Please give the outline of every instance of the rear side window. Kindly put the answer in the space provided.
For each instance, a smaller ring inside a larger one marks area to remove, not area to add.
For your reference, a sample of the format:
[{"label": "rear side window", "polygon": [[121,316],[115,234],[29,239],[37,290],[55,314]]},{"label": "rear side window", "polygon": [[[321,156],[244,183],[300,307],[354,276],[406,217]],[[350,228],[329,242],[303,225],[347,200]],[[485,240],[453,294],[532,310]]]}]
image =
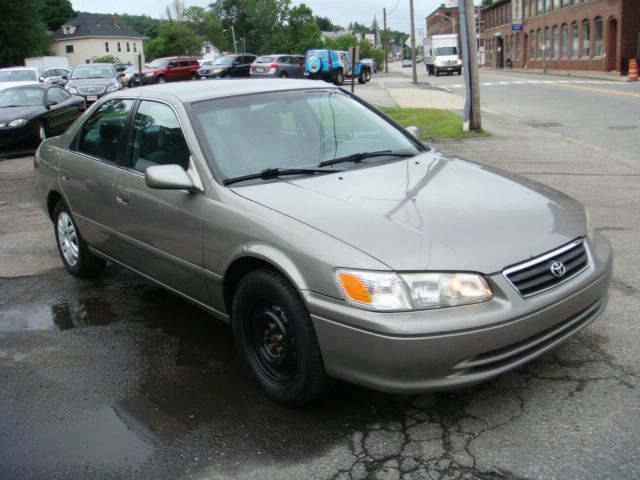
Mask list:
[{"label": "rear side window", "polygon": [[187,170],[189,161],[190,153],[181,128],[175,113],[170,107],[164,104],[150,101],[142,101],[134,118],[133,131],[129,154],[131,168],[143,172],[150,166],[176,164]]},{"label": "rear side window", "polygon": [[118,148],[124,135],[128,116],[133,104],[133,100],[125,99],[115,99],[107,102],[98,108],[83,125],[78,136],[76,146],[76,151],[110,162],[117,163],[118,159]]}]

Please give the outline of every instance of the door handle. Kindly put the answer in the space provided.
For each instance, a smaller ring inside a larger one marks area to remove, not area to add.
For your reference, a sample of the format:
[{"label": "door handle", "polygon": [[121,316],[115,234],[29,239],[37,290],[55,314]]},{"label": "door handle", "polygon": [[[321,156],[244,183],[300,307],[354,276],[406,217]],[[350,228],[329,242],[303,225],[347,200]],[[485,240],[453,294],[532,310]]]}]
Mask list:
[{"label": "door handle", "polygon": [[61,178],[63,178],[61,179],[68,182],[72,180],[71,179],[70,175],[66,174],[63,174]]},{"label": "door handle", "polygon": [[122,205],[128,206],[129,202],[129,198],[127,195],[120,193],[116,193],[116,194],[115,198],[118,203]]}]

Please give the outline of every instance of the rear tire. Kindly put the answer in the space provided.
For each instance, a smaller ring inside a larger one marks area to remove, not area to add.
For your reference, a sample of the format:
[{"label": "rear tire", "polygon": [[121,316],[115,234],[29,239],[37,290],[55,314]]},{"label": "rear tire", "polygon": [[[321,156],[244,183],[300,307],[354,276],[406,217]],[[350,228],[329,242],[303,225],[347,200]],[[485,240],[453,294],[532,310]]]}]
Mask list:
[{"label": "rear tire", "polygon": [[198,78],[196,74],[194,73],[192,73],[189,78],[191,80],[196,80]]},{"label": "rear tire", "polygon": [[235,342],[239,353],[241,363],[266,396],[277,402],[292,406],[300,406],[323,396],[332,385],[332,380],[326,374],[321,354],[308,310],[294,286],[279,272],[266,268],[250,272],[240,282],[234,296],[231,320]]},{"label": "rear tire", "polygon": [[364,70],[363,72],[362,70],[360,74],[358,77],[358,83],[361,84],[365,84],[367,80],[366,79]]},{"label": "rear tire", "polygon": [[106,266],[106,261],[96,256],[91,252],[79,233],[70,211],[62,200],[56,204],[54,211],[54,225],[56,241],[59,253],[64,265],[68,272],[77,277],[84,278],[91,278],[100,275]]},{"label": "rear tire", "polygon": [[288,78],[288,76],[286,72],[282,72],[280,75],[281,80],[282,79],[284,79]]},{"label": "rear tire", "polygon": [[334,81],[335,85],[340,86],[344,84],[344,76],[342,71],[340,70],[338,70],[335,75],[335,77]]}]

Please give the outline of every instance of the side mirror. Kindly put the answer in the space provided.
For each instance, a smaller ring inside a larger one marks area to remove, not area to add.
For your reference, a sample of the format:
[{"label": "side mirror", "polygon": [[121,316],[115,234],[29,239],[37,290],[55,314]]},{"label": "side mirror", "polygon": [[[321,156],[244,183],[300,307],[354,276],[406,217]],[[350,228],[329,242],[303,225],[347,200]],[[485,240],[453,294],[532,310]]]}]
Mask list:
[{"label": "side mirror", "polygon": [[419,141],[422,141],[421,137],[421,133],[420,129],[416,126],[411,125],[413,126],[409,126],[405,129],[414,137]]},{"label": "side mirror", "polygon": [[50,109],[52,105],[53,106],[58,104],[58,102],[53,100],[48,100],[46,106],[47,109]]},{"label": "side mirror", "polygon": [[168,190],[181,190],[196,191],[198,190],[192,179],[184,169],[178,165],[172,164],[167,165],[159,165],[148,167],[145,172],[145,182],[148,187],[153,189]]},{"label": "side mirror", "polygon": [[39,82],[41,83],[45,81],[45,77],[44,76],[40,76],[39,78]]},{"label": "side mirror", "polygon": [[68,81],[69,78],[68,75],[64,75],[61,77],[63,79],[61,80]]}]

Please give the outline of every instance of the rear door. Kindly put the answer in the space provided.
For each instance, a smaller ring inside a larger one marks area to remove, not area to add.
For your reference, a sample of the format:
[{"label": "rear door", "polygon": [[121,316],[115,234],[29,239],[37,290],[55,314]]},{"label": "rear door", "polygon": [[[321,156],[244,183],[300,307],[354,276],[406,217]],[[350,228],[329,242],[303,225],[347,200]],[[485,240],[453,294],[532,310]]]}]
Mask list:
[{"label": "rear door", "polygon": [[114,207],[114,181],[122,159],[122,143],[128,120],[134,101],[129,99],[114,99],[103,104],[84,122],[68,153],[60,157],[59,181],[66,200],[73,214],[80,233],[89,244],[116,259],[120,258],[119,244],[115,231],[115,226],[118,221],[118,213]]},{"label": "rear door", "polygon": [[126,167],[118,172],[115,182],[115,203],[118,214],[116,228],[123,241],[123,254],[128,265],[171,288],[203,303],[208,303],[208,296],[202,274],[203,263],[202,242],[202,216],[205,198],[204,194],[184,191],[150,189],[145,182],[145,171],[149,166],[175,164],[197,175],[191,161],[189,148],[176,113],[169,104],[144,100],[138,105],[128,143]]}]

